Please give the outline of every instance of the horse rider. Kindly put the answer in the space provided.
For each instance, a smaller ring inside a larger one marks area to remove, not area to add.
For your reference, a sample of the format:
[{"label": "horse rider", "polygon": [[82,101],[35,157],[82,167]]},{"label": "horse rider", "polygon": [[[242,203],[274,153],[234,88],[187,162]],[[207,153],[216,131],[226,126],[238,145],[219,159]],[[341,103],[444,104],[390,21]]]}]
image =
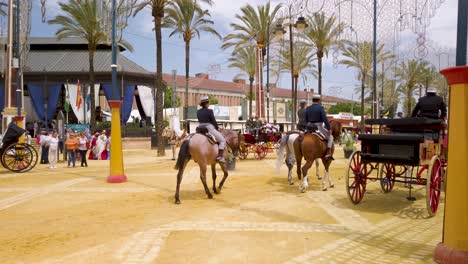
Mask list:
[{"label": "horse rider", "polygon": [[303,131],[307,130],[306,129],[306,104],[307,104],[306,100],[301,100],[300,103],[300,108],[297,112],[298,120],[297,129]]},{"label": "horse rider", "polygon": [[[320,105],[321,97],[319,94],[313,94],[312,104],[306,108],[306,122],[307,126],[312,124],[317,126],[318,130],[324,135],[328,135],[328,140],[327,149],[325,157],[328,160],[333,160],[331,153],[331,149],[333,145],[333,136],[330,130],[330,125],[325,112],[324,108]],[[324,129],[323,124],[325,127]]]},{"label": "horse rider", "polygon": [[414,109],[412,113],[412,117],[422,117],[445,120],[447,115],[447,107],[442,97],[438,96],[436,88],[432,87],[429,87],[426,92],[426,96],[420,98]]},{"label": "horse rider", "polygon": [[209,133],[213,135],[219,144],[219,149],[217,159],[217,161],[221,163],[225,163],[224,155],[224,151],[226,143],[224,136],[218,131],[218,125],[216,120],[214,116],[213,110],[209,109],[209,99],[207,96],[203,96],[200,101],[200,105],[202,108],[197,111],[197,116],[199,124],[199,127],[205,127]]}]

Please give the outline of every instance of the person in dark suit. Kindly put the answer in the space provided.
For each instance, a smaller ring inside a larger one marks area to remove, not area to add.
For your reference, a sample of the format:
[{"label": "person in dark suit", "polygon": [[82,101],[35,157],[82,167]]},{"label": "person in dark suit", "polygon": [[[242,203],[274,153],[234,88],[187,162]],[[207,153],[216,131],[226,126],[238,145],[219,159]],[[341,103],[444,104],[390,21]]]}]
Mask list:
[{"label": "person in dark suit", "polygon": [[313,94],[312,104],[306,108],[306,118],[307,126],[314,125],[318,128],[320,132],[326,136],[328,135],[328,139],[327,150],[325,158],[329,160],[333,160],[331,153],[331,149],[333,145],[333,136],[330,132],[330,125],[325,112],[324,108],[320,105],[321,98],[319,94]]},{"label": "person in dark suit", "polygon": [[216,120],[214,116],[213,110],[209,109],[209,99],[206,95],[200,99],[200,105],[202,108],[197,111],[197,116],[199,123],[199,127],[205,127],[208,131],[208,132],[214,136],[219,144],[219,149],[218,154],[217,161],[221,163],[225,163],[224,154],[225,146],[226,142],[224,137],[218,130],[218,125]]},{"label": "person in dark suit", "polygon": [[447,107],[442,97],[438,96],[436,88],[432,87],[429,87],[426,92],[426,96],[420,98],[414,109],[412,113],[412,117],[423,117],[437,119],[441,119],[445,120],[447,115]]},{"label": "person in dark suit", "polygon": [[305,131],[307,122],[306,121],[306,108],[307,104],[306,100],[301,100],[300,103],[300,108],[297,112],[298,120],[297,129],[303,131]]}]

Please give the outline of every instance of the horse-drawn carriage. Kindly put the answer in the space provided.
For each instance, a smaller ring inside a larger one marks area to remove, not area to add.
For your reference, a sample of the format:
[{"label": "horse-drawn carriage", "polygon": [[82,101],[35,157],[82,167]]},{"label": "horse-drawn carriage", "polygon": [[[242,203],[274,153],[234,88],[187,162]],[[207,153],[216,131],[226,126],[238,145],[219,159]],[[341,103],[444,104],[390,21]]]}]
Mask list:
[{"label": "horse-drawn carriage", "polygon": [[259,129],[258,137],[252,134],[243,134],[243,139],[240,146],[239,159],[246,159],[249,153],[253,153],[256,159],[262,159],[266,157],[268,153],[274,150],[279,148],[279,144],[281,139],[281,134],[275,127],[266,125]]},{"label": "horse-drawn carriage", "polygon": [[[391,192],[396,182],[405,183],[410,189],[409,201],[414,199],[411,195],[411,185],[426,185],[426,192],[427,210],[430,216],[434,216],[438,208],[446,165],[446,160],[444,152],[445,126],[441,120],[422,118],[406,118],[402,119],[376,119],[366,120],[366,124],[379,126],[379,134],[360,134],[361,150],[353,153],[349,160],[346,178],[346,187],[349,198],[354,204],[358,204],[366,194],[367,180],[378,181],[384,193]],[[413,177],[413,167],[416,167],[417,175]],[[375,177],[370,176],[374,171],[377,172]],[[428,175],[423,178],[423,174]]]},{"label": "horse-drawn carriage", "polygon": [[3,167],[11,171],[20,173],[29,171],[36,165],[38,158],[37,152],[34,147],[26,143],[18,143],[19,138],[25,133],[25,130],[19,127],[15,123],[10,123],[2,139],[2,144],[0,148],[0,160]]}]

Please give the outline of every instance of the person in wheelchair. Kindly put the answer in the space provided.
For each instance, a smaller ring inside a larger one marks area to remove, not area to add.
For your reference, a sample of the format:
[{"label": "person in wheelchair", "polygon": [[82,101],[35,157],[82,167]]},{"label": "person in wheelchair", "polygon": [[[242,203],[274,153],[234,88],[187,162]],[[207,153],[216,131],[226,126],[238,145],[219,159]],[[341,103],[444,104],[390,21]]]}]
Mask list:
[{"label": "person in wheelchair", "polygon": [[224,155],[224,151],[226,142],[224,137],[218,130],[218,124],[214,116],[213,110],[209,109],[209,99],[206,95],[200,99],[200,105],[202,108],[197,111],[197,117],[199,124],[199,128],[206,128],[209,133],[213,135],[219,144],[219,149],[218,154],[217,161],[221,163],[225,163]]},{"label": "person in wheelchair", "polygon": [[330,131],[330,125],[325,112],[324,108],[320,105],[321,97],[319,94],[313,94],[312,104],[306,108],[306,118],[307,128],[316,126],[319,131],[324,135],[329,137],[328,138],[327,151],[325,157],[328,160],[334,160],[331,153],[331,149],[333,145],[333,139],[334,141],[332,134],[328,131]]}]

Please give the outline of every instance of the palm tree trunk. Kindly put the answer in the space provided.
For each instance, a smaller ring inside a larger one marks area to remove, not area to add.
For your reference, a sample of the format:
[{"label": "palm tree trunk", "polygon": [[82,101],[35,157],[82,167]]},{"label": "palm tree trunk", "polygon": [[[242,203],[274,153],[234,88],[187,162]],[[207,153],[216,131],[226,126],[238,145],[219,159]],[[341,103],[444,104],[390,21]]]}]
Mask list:
[{"label": "palm tree trunk", "polygon": [[360,123],[361,129],[361,133],[364,133],[365,131],[365,117],[364,103],[365,81],[366,83],[365,77],[362,77],[361,88],[361,125]]},{"label": "palm tree trunk", "polygon": [[406,116],[409,117],[411,116],[412,108],[412,101],[411,103],[412,95],[412,91],[410,87],[413,87],[408,85],[407,90],[407,111]]},{"label": "palm tree trunk", "polygon": [[156,48],[157,49],[156,60],[156,76],[154,90],[156,98],[155,107],[155,112],[154,114],[156,126],[155,125],[156,130],[157,152],[157,156],[165,156],[164,140],[162,136],[164,127],[163,106],[163,91],[162,68],[162,34],[161,30],[162,24],[162,17],[156,15],[155,20]]},{"label": "palm tree trunk", "polygon": [[318,64],[318,91],[321,96],[322,94],[322,65],[323,51],[319,51],[317,52]]},{"label": "palm tree trunk", "polygon": [[253,86],[254,78],[249,78],[250,85],[249,88],[249,117],[247,118],[251,118],[252,116],[252,108],[253,92]]},{"label": "palm tree trunk", "polygon": [[[185,93],[184,112],[184,119],[187,120],[188,116],[188,96],[189,76],[189,71],[190,63],[189,65],[190,59],[189,61],[190,55],[190,43],[189,41],[185,41]],[[186,128],[188,131],[188,123],[186,120]]]},{"label": "palm tree trunk", "polygon": [[[90,112],[91,116],[90,121],[91,126],[95,126],[96,125],[95,104],[95,83],[94,62],[94,53],[95,49],[96,48],[91,45],[88,46],[89,52],[89,73],[90,93],[90,99],[91,103],[90,108]],[[86,100],[86,98],[83,99]]]}]

